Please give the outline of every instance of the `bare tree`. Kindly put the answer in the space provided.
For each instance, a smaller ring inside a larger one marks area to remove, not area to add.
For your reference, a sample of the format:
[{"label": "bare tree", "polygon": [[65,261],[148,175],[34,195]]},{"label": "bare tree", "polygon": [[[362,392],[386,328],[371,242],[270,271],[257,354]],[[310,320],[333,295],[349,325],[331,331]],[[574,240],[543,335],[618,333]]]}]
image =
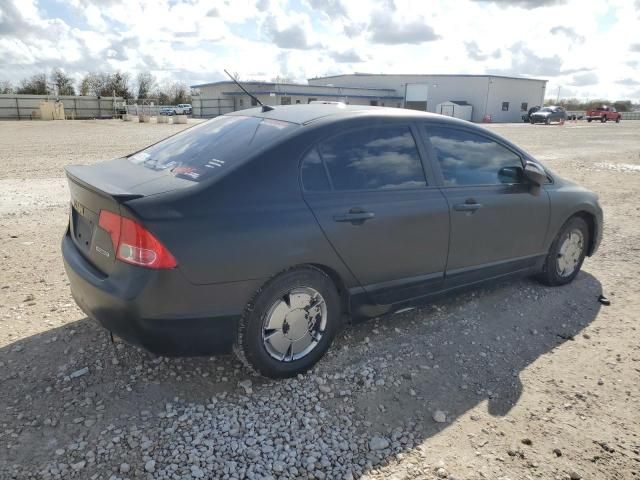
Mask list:
[{"label": "bare tree", "polygon": [[47,77],[45,73],[40,73],[26,79],[22,79],[18,88],[17,88],[15,93],[22,94],[46,95],[50,93],[47,82]]},{"label": "bare tree", "polygon": [[80,86],[80,95],[106,96],[110,95],[108,92],[109,79],[109,75],[99,72],[89,72],[82,78]]},{"label": "bare tree", "polygon": [[133,97],[132,92],[129,87],[129,81],[130,77],[129,73],[123,73],[118,71],[113,74],[108,75],[107,92],[100,94],[106,96],[110,96],[114,95],[126,99]]},{"label": "bare tree", "polygon": [[149,72],[140,72],[137,76],[137,99],[148,99],[157,88],[157,82],[155,77]]},{"label": "bare tree", "polygon": [[158,98],[159,105],[175,105],[183,103],[191,103],[191,98],[190,91],[187,86],[187,85],[182,82],[172,82],[168,80],[164,80],[154,91],[153,97]]},{"label": "bare tree", "polygon": [[9,80],[5,80],[0,82],[0,94],[10,94],[14,93],[14,89],[12,84]]},{"label": "bare tree", "polygon": [[53,68],[50,76],[54,91],[59,95],[76,95],[75,89],[73,85],[73,80],[68,76],[59,68]]},{"label": "bare tree", "polygon": [[104,96],[109,97],[114,95],[122,97],[126,99],[132,97],[133,95],[129,85],[130,74],[118,71],[112,74],[108,74],[103,72],[89,72],[83,78],[80,85],[80,94],[85,95]]}]

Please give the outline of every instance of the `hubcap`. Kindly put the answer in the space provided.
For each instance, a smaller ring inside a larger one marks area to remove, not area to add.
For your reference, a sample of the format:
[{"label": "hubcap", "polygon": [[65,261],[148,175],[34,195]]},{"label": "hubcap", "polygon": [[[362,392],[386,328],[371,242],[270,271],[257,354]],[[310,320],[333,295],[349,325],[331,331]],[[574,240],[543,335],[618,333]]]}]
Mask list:
[{"label": "hubcap", "polygon": [[578,228],[568,233],[564,239],[559,250],[557,260],[556,266],[558,274],[563,277],[567,277],[573,274],[577,267],[579,262],[584,248],[584,238],[582,232]]},{"label": "hubcap", "polygon": [[267,312],[264,320],[262,337],[265,348],[271,357],[283,362],[290,362],[302,358],[310,353],[320,341],[325,331],[327,319],[327,310],[325,302],[319,292],[310,287],[298,287],[291,290],[282,297],[276,300]]}]

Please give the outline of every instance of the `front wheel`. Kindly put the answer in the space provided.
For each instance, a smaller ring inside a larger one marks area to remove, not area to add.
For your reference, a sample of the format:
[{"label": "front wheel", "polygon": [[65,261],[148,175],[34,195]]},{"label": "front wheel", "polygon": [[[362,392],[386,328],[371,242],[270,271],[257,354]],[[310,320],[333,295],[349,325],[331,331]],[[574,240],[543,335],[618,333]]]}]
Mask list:
[{"label": "front wheel", "polygon": [[586,254],[589,241],[589,230],[585,220],[579,217],[572,217],[563,226],[552,244],[548,255],[545,261],[542,271],[537,278],[543,283],[550,286],[556,286],[570,283],[576,277],[580,270]]},{"label": "front wheel", "polygon": [[620,123],[621,117],[617,117],[615,121],[616,123]]},{"label": "front wheel", "polygon": [[315,267],[299,267],[280,274],[266,284],[247,307],[239,325],[237,340],[234,349],[239,359],[248,366],[266,377],[277,378],[291,377],[310,369],[327,351],[341,324],[340,297],[330,277]]},{"label": "front wheel", "polygon": [[601,123],[605,123],[607,122],[607,118],[606,116],[602,116],[601,119]]}]

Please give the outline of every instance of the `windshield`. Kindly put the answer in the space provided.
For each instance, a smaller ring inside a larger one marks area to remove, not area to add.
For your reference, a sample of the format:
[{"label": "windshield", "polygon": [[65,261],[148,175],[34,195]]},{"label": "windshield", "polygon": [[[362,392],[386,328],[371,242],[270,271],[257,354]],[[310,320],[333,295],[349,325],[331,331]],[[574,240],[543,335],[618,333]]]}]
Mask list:
[{"label": "windshield", "polygon": [[295,124],[275,120],[243,116],[220,116],[188,129],[129,157],[130,161],[154,170],[167,171],[178,177],[196,181],[200,181],[225,171],[231,165],[246,158],[254,152],[267,146],[295,128]]},{"label": "windshield", "polygon": [[540,110],[542,112],[553,112],[554,110],[554,109],[549,107],[545,107]]}]

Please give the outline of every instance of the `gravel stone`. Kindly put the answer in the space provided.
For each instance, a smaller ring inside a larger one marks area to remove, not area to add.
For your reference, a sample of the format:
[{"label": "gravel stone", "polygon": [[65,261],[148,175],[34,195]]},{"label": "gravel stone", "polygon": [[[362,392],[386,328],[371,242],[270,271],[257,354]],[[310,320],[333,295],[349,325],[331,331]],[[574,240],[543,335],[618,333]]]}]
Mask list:
[{"label": "gravel stone", "polygon": [[432,416],[433,420],[437,423],[445,423],[447,420],[446,413],[440,410],[436,410],[433,414]]},{"label": "gravel stone", "polygon": [[145,471],[152,473],[155,471],[155,467],[156,463],[155,460],[150,460],[146,462],[144,466]]},{"label": "gravel stone", "polygon": [[[595,145],[606,146],[607,161],[638,163],[640,122],[623,122],[619,125],[535,128],[525,125],[484,125],[508,136],[522,135],[535,153],[545,155],[554,170],[596,187],[608,212],[601,249],[570,288],[545,288],[529,280],[515,280],[496,287],[473,290],[413,311],[344,328],[325,357],[306,374],[279,380],[257,379],[232,357],[164,358],[115,339],[115,343],[74,305],[60,258],[58,234],[68,215],[69,193],[62,166],[69,163],[89,163],[135,151],[177,130],[170,125],[128,124],[104,120],[56,122],[0,122],[0,177],[0,224],[5,236],[0,300],[0,374],[3,390],[0,478],[20,480],[119,480],[268,479],[395,480],[453,478],[456,470],[469,479],[599,479],[602,472],[632,472],[636,466],[638,418],[633,408],[609,410],[622,401],[631,406],[640,391],[634,379],[639,360],[632,341],[637,335],[638,304],[632,279],[640,277],[640,263],[629,247],[640,238],[637,211],[627,207],[640,199],[639,173],[597,170],[590,158]],[[30,141],[17,143],[12,138],[37,129],[50,132],[39,156]],[[603,287],[616,300],[617,310],[601,310],[596,300]],[[578,156],[571,137],[585,131]],[[27,292],[33,292],[34,301],[22,302]],[[536,448],[520,443],[525,434]],[[592,430],[601,436],[594,449]]]},{"label": "gravel stone", "polygon": [[89,373],[89,369],[88,367],[84,367],[69,374],[69,377],[72,379],[80,377]]},{"label": "gravel stone", "polygon": [[386,438],[378,436],[373,436],[369,441],[369,447],[371,451],[382,450],[388,448],[389,444],[389,442]]}]

